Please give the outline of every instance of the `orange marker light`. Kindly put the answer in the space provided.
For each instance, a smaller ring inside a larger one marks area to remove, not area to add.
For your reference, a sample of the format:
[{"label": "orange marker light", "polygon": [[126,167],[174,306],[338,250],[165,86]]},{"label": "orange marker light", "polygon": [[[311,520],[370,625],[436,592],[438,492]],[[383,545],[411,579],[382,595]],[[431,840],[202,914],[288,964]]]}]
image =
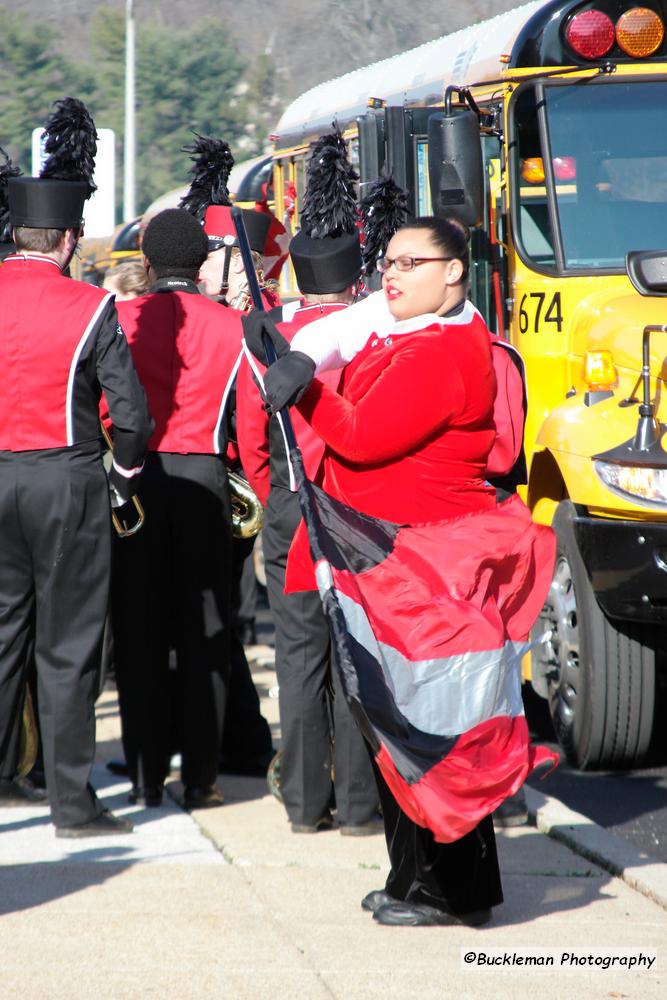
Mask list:
[{"label": "orange marker light", "polygon": [[618,373],[611,352],[604,350],[587,352],[585,359],[584,381],[590,390],[594,391],[615,389],[618,384]]},{"label": "orange marker light", "polygon": [[616,39],[621,49],[628,55],[638,58],[653,55],[661,45],[664,37],[664,24],[656,12],[647,8],[635,7],[621,15],[616,24]]},{"label": "orange marker light", "polygon": [[545,179],[543,161],[541,157],[532,157],[521,160],[521,178],[528,183],[534,184],[539,183],[543,183]]}]

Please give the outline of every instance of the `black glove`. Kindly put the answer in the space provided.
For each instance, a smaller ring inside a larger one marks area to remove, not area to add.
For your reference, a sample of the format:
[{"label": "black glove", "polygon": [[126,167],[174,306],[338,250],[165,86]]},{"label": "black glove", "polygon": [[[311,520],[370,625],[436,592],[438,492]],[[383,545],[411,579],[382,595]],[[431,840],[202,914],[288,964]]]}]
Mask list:
[{"label": "black glove", "polygon": [[262,334],[266,334],[274,346],[278,359],[290,352],[290,344],[277,328],[275,323],[266,312],[253,308],[250,312],[242,315],[242,323],[246,342],[251,353],[264,365],[268,365]]},{"label": "black glove", "polygon": [[314,377],[315,371],[315,362],[307,355],[298,351],[290,351],[269,366],[264,376],[264,385],[265,395],[272,413],[276,413],[286,405],[292,405],[299,400]]},{"label": "black glove", "polygon": [[136,475],[129,478],[120,474],[112,464],[109,473],[109,482],[112,507],[118,507],[128,503],[136,492],[138,478]]}]

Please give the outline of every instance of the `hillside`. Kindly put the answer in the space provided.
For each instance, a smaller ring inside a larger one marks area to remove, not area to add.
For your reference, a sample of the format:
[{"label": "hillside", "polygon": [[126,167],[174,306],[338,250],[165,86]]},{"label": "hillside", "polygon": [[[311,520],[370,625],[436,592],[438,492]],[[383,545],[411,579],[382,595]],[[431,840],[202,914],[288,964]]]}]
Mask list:
[{"label": "hillside", "polygon": [[[144,21],[183,31],[210,17],[227,26],[242,54],[250,61],[262,53],[269,55],[275,65],[279,95],[284,102],[318,83],[517,6],[513,0],[456,0],[446,5],[440,0],[403,0],[397,3],[378,3],[374,0],[239,0],[180,0],[165,6],[162,0],[135,0],[135,12],[139,32]],[[84,0],[17,0],[4,6],[48,25],[60,35],[63,51],[80,53],[80,59],[86,60],[88,28],[92,13],[106,4]],[[106,7],[125,10],[125,0],[107,0]]]}]

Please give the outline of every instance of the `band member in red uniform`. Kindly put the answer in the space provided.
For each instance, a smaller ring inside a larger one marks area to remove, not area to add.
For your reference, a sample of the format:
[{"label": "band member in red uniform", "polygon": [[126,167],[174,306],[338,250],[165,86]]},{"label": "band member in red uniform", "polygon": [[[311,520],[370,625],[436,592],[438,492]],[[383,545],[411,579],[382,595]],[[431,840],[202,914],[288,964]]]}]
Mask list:
[{"label": "band member in red uniform", "polygon": [[[249,362],[241,363],[237,388],[237,429],[242,462],[251,484],[266,507],[263,543],[269,600],[275,624],[276,671],[278,676],[282,747],[280,790],[293,832],[312,832],[332,826],[330,806],[334,792],[338,826],[343,834],[358,835],[380,832],[377,795],[366,750],[332,670],[329,630],[317,592],[284,593],[286,559],[300,515],[293,477],[278,417],[268,420]],[[321,138],[312,151],[302,217],[302,229],[290,243],[290,256],[303,299],[296,310],[290,308],[291,321],[280,326],[288,340],[314,320],[342,311],[356,298],[361,268],[361,256],[353,192],[354,173],[348,161],[343,138],[337,133]],[[324,455],[324,441],[296,414],[295,428],[309,477],[316,477]],[[312,219],[313,206],[322,204],[321,191],[330,189],[331,174],[349,177],[347,196],[328,201],[324,214],[318,207]],[[328,372],[322,377],[334,393],[337,389],[340,372]],[[252,358],[258,377],[262,375]]]},{"label": "band member in red uniform", "polygon": [[22,709],[27,668],[32,655],[36,664],[46,784],[57,837],[79,837],[131,832],[132,824],[104,810],[89,782],[95,748],[94,700],[97,692],[108,598],[111,533],[108,487],[102,464],[99,407],[101,392],[105,392],[114,432],[113,465],[109,477],[119,500],[128,500],[141,467],[151,426],[144,396],[110,294],[64,277],[82,230],[84,201],[90,194],[96,134],[93,122],[82,103],[69,98],[60,103],[47,125],[46,162],[40,178],[11,178],[8,185],[10,216],[16,249],[0,267],[0,364],[4,377],[0,398],[0,694],[0,780],[9,782],[15,762],[16,720]]},{"label": "band member in red uniform", "polygon": [[[182,149],[190,153],[192,162],[190,188],[178,204],[202,223],[208,238],[209,253],[200,271],[199,279],[200,291],[225,305],[245,311],[250,307],[250,298],[231,213],[231,202],[227,185],[234,160],[228,145],[224,140],[215,137],[196,135],[195,141]],[[267,249],[270,253],[269,266],[274,272],[282,262],[276,259],[276,227],[285,230],[269,211],[243,209],[244,222],[267,308],[271,308],[280,304],[276,281],[265,279],[263,255]]]},{"label": "band member in red uniform", "polygon": [[[256,538],[232,537],[231,611],[232,615],[229,688],[220,762],[220,772],[264,775],[274,754],[270,728],[260,709],[259,697],[253,682],[244,647],[256,640],[254,625],[257,590],[252,554]],[[242,311],[250,305],[247,293],[239,294],[244,272],[239,273],[236,260],[240,258],[230,211],[231,205],[227,184],[234,161],[228,145],[223,139],[197,135],[194,143],[183,149],[192,155],[191,185],[180,204],[203,224],[208,240],[208,255],[199,273],[199,287],[208,297]],[[230,434],[228,461],[231,471],[243,476],[238,457],[235,426],[236,392],[235,383],[230,390],[227,409]],[[253,247],[263,246],[272,216],[255,212],[244,212]]]},{"label": "band member in red uniform", "polygon": [[[300,414],[326,442],[324,489],[358,511],[399,524],[435,522],[495,509],[496,493],[485,479],[486,464],[495,439],[493,412],[496,387],[488,329],[476,309],[465,298],[469,248],[460,225],[427,217],[414,220],[396,233],[378,267],[383,275],[383,294],[394,324],[379,330],[377,306],[370,299],[358,309],[357,320],[318,339],[303,329],[288,352],[284,342],[277,345],[283,357],[266,372],[265,387],[272,408],[278,408],[303,389],[313,371],[346,364],[339,395],[316,380],[306,389],[297,405]],[[475,926],[486,922],[503,898],[491,816],[456,842],[439,843],[428,828],[417,825],[401,810],[378,771],[377,775],[391,866],[385,888],[369,894],[361,903],[382,924],[421,926],[463,923]],[[308,586],[308,574],[295,572],[294,582]],[[474,552],[475,518],[470,516],[471,547]],[[297,532],[293,554],[306,537]],[[310,561],[302,543],[302,568]]]},{"label": "band member in red uniform", "polygon": [[119,314],[156,423],[139,494],[147,514],[143,531],[116,544],[112,593],[115,658],[125,753],[133,785],[130,801],[159,806],[169,763],[169,650],[175,648],[180,696],[179,732],[185,807],[199,808],[223,804],[216,780],[229,680],[231,537],[231,509],[225,457],[227,446],[226,406],[235,375],[241,347],[240,317],[199,294],[195,279],[209,248],[201,225],[184,209],[171,209],[156,215],[147,226],[142,247],[152,285],[150,294],[118,304]]}]

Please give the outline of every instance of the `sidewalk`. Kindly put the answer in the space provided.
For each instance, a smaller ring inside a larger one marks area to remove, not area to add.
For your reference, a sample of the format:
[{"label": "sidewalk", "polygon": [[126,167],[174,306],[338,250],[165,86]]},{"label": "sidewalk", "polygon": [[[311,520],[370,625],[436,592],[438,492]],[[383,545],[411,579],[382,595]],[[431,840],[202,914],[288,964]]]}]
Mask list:
[{"label": "sidewalk", "polygon": [[[135,835],[78,842],[56,840],[45,809],[0,809],[0,1000],[333,1000],[438,1000],[527,996],[532,1000],[606,999],[663,1000],[667,995],[667,913],[661,904],[664,868],[634,855],[635,875],[653,899],[531,826],[497,834],[506,901],[486,928],[399,929],[379,927],[358,905],[365,892],[382,886],[387,869],[384,837],[348,838],[334,831],[308,835],[291,835],[281,806],[268,793],[263,779],[220,777],[226,805],[187,816],[168,796],[160,810],[127,806],[128,784],[108,774],[103,762],[119,754],[117,709],[114,693],[106,691],[98,706],[98,761],[93,778],[110,807],[136,821]],[[581,817],[559,813],[557,805],[534,792],[529,799],[540,823],[560,836],[592,839],[600,861],[610,844],[596,827]],[[253,670],[267,718],[277,725],[277,701],[266,696],[274,683],[266,649]],[[574,964],[567,955],[583,961],[607,959],[608,966]],[[505,964],[479,966],[481,953]],[[645,965],[629,969],[626,960],[642,955]],[[627,866],[617,856],[614,871]]]}]

